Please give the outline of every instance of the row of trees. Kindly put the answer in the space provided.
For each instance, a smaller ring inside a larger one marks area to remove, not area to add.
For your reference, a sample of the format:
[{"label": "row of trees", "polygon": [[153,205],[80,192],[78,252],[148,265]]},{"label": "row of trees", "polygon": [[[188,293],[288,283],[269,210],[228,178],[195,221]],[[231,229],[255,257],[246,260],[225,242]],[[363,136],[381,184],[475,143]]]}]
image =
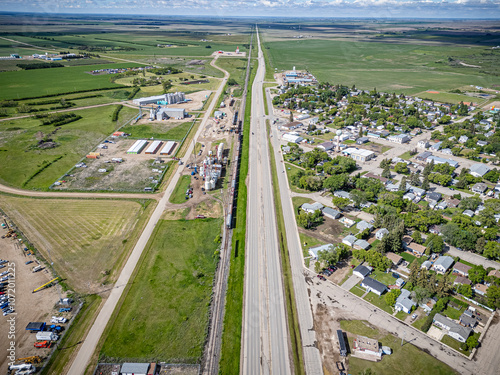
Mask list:
[{"label": "row of trees", "polygon": [[392,263],[389,259],[379,252],[373,249],[369,250],[365,250],[361,249],[362,250],[353,250],[352,253],[353,257],[359,260],[364,261],[370,264],[370,265],[378,270],[386,272],[385,271],[391,267]]}]

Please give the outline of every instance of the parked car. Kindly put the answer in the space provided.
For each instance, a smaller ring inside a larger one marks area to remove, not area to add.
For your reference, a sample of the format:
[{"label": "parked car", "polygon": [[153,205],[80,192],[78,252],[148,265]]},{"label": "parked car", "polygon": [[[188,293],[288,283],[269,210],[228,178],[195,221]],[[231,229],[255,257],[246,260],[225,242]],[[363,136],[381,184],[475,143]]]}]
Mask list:
[{"label": "parked car", "polygon": [[411,318],[413,319],[411,320],[415,320],[418,316],[418,314],[414,313]]},{"label": "parked car", "polygon": [[321,280],[326,281],[326,278],[322,275],[318,274],[317,277]]}]

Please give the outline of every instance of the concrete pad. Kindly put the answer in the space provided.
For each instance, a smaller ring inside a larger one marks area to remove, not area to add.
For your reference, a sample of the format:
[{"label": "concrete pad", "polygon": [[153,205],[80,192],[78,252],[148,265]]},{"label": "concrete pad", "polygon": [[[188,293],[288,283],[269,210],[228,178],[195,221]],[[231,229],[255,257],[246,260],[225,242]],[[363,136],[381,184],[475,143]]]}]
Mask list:
[{"label": "concrete pad", "polygon": [[441,330],[438,328],[434,326],[431,326],[427,333],[430,336],[435,339],[439,341],[441,340],[445,333],[445,331]]}]

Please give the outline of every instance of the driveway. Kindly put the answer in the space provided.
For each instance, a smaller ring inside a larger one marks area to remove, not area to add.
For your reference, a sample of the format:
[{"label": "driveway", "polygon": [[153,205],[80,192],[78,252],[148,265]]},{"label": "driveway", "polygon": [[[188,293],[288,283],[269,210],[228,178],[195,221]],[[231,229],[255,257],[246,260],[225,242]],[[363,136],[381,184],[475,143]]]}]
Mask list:
[{"label": "driveway", "polygon": [[442,330],[434,326],[431,326],[428,331],[427,334],[431,337],[438,341],[440,341],[445,334],[445,331]]},{"label": "driveway", "polygon": [[348,291],[361,281],[361,279],[359,276],[353,275],[352,274],[341,286],[342,288]]}]

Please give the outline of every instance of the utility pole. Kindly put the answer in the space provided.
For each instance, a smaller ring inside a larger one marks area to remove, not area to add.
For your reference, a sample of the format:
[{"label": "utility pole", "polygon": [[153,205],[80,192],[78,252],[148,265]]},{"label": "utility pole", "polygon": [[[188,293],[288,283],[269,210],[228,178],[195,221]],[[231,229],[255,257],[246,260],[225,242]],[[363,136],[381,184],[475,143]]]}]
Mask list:
[{"label": "utility pole", "polygon": [[404,338],[406,334],[406,331],[403,331],[402,341],[401,342],[401,346],[403,346],[404,342]]}]

